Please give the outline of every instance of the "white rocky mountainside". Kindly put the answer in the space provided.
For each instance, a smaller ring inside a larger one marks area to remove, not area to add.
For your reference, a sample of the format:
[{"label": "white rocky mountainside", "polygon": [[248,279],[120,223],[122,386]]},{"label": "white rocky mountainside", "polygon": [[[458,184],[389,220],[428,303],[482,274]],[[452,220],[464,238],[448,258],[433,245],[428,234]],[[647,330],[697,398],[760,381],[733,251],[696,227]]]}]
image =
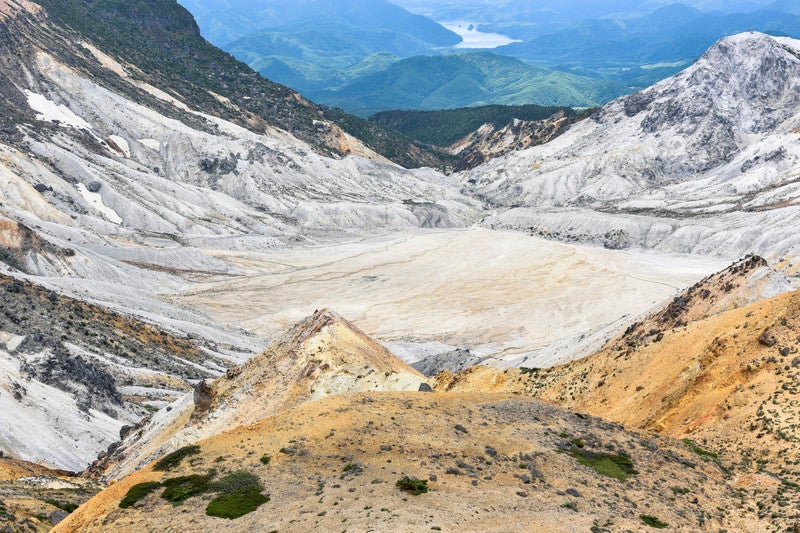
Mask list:
[{"label": "white rocky mountainside", "polygon": [[[348,151],[364,156],[324,157],[318,149],[273,126],[258,133],[209,114],[184,102],[173,86],[154,86],[140,68],[114,57],[114,50],[104,51],[57,22],[35,2],[0,0],[0,381],[0,452],[78,471],[119,438],[122,427],[167,404],[201,379],[214,377],[263,348],[267,341],[209,319],[204,313],[167,303],[163,295],[177,292],[206,277],[240,274],[243,270],[214,256],[215,251],[267,251],[273,247],[409,228],[464,226],[478,217],[478,203],[458,192],[457,181],[429,170],[408,171],[384,159],[338,130],[338,142],[349,144]],[[321,135],[331,135],[331,124],[320,120]],[[224,105],[236,106],[217,94]]]},{"label": "white rocky mountainside", "polygon": [[201,253],[181,253],[177,248],[257,249],[319,237],[424,226],[461,226],[477,217],[473,201],[457,192],[456,182],[429,170],[409,171],[387,162],[349,137],[353,151],[370,157],[324,158],[307,144],[273,127],[261,135],[188,106],[171,87],[155,87],[142,81],[136,66],[122,62],[87,42],[71,42],[72,36],[44,39],[39,32],[64,33],[36,5],[2,1],[8,16],[1,24],[15,39],[3,43],[6,103],[14,100],[21,113],[6,129],[0,147],[0,216],[25,224],[57,248],[71,248],[76,254],[64,258],[29,257],[23,262],[28,273],[122,280],[133,277],[120,262],[205,270],[226,267]]},{"label": "white rocky mountainside", "polygon": [[752,32],[721,39],[688,69],[643,91],[614,101],[548,144],[497,159],[461,176],[470,191],[498,209],[498,214],[485,222],[492,227],[507,227],[568,240],[598,242],[610,247],[647,246],[669,251],[709,253],[760,253],[772,260],[799,253],[800,191],[800,41]]}]

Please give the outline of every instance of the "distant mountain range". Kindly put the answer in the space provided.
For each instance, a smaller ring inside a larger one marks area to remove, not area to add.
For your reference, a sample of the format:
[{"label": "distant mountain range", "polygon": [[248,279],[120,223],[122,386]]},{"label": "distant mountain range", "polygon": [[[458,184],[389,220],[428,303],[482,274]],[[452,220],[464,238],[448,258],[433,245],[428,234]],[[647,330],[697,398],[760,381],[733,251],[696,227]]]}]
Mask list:
[{"label": "distant mountain range", "polygon": [[404,36],[410,41],[417,41],[427,46],[453,46],[461,40],[458,36],[427,17],[413,14],[394,4],[384,0],[273,0],[266,2],[259,0],[181,0],[181,4],[194,13],[202,32],[212,42],[225,45],[256,31],[267,29],[279,32],[305,31],[314,28],[326,33],[335,33],[338,29],[365,30],[379,34]]},{"label": "distant mountain range", "polygon": [[521,30],[503,29],[526,42],[508,44],[497,51],[540,64],[564,64],[598,68],[619,65],[648,65],[696,58],[720,37],[750,30],[757,30],[777,35],[797,35],[800,31],[800,16],[773,9],[763,9],[748,13],[706,13],[683,4],[673,4],[656,10],[643,16],[621,20],[612,18],[590,19],[546,35],[535,35]]},{"label": "distant mountain range", "polygon": [[768,9],[791,12],[796,3],[791,0],[685,0],[679,2],[674,0],[611,0],[597,1],[575,0],[540,0],[536,2],[521,2],[517,0],[393,0],[394,3],[410,11],[438,21],[469,20],[481,25],[501,25],[514,29],[509,32],[515,35],[522,31],[543,34],[590,19],[610,19],[623,20],[636,18],[666,6],[680,4],[708,13],[724,14],[753,12],[762,9]]},{"label": "distant mountain range", "polygon": [[628,87],[621,83],[532,66],[516,59],[487,52],[476,52],[467,54],[436,56],[419,56],[402,60],[390,65],[384,70],[365,75],[339,88],[307,92],[310,98],[364,116],[386,109],[421,110],[433,110],[494,104],[521,105],[533,102],[545,106],[562,106],[589,107],[596,106],[628,92]]},{"label": "distant mountain range", "polygon": [[[591,107],[648,86],[685,68],[718,38],[753,29],[775,35],[800,36],[800,9],[791,1],[689,2],[685,4],[623,0],[607,2],[513,2],[398,0],[395,5],[384,0],[272,2],[267,6],[251,0],[183,0],[183,4],[195,14],[204,36],[268,78],[294,88],[310,99],[363,116],[391,109],[442,109],[493,104],[521,105],[528,104]],[[519,41],[495,49],[492,54],[454,54],[461,38],[440,24],[449,22],[472,23],[479,31],[503,34]]]}]

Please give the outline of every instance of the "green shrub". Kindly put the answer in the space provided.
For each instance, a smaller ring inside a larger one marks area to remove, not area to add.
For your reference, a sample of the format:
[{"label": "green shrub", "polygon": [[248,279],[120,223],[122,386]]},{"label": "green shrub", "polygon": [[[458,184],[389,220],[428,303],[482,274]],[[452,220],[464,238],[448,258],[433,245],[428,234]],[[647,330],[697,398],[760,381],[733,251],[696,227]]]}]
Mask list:
[{"label": "green shrub", "polygon": [[261,505],[269,501],[269,495],[262,494],[259,486],[255,485],[248,485],[220,495],[213,499],[208,505],[205,512],[209,516],[231,519],[238,518],[255,510]]},{"label": "green shrub", "polygon": [[119,502],[119,507],[125,509],[132,507],[134,505],[139,501],[162,486],[160,482],[151,481],[137,484],[131,487],[124,498]]},{"label": "green shrub", "polygon": [[261,460],[259,461],[265,465],[269,464],[271,460],[271,456],[267,455],[263,455],[260,459]]},{"label": "green shrub", "polygon": [[78,505],[74,503],[68,502],[62,502],[55,500],[49,499],[45,499],[44,501],[68,513],[71,513],[77,509]]},{"label": "green shrub", "polygon": [[662,529],[668,527],[668,524],[659,520],[659,519],[653,516],[641,514],[640,518],[644,524],[648,526],[653,528]]},{"label": "green shrub", "polygon": [[230,493],[249,486],[254,486],[261,490],[261,486],[260,479],[255,475],[249,472],[243,471],[238,471],[226,475],[215,481],[210,485],[211,490],[222,493]]},{"label": "green shrub", "polygon": [[427,484],[427,480],[423,480],[413,479],[407,476],[405,476],[396,482],[396,486],[402,490],[410,493],[416,495],[427,493],[429,489]]},{"label": "green shrub", "polygon": [[718,454],[703,449],[698,446],[690,439],[685,438],[681,441],[694,452],[702,456],[710,457],[714,459],[718,459]]},{"label": "green shrub", "polygon": [[188,445],[168,454],[155,463],[152,470],[161,471],[168,471],[178,466],[185,457],[192,455],[199,454],[200,452],[200,445]]},{"label": "green shrub", "polygon": [[343,467],[343,472],[342,477],[345,477],[347,475],[359,475],[363,473],[363,466],[358,463],[349,463]]},{"label": "green shrub", "polygon": [[162,494],[163,498],[177,505],[191,497],[205,492],[209,490],[211,475],[190,475],[188,476],[182,476],[165,480],[163,484],[166,488]]},{"label": "green shrub", "polygon": [[591,467],[600,474],[625,481],[629,476],[639,473],[634,469],[630,456],[625,453],[614,454],[596,453],[582,449],[574,449],[568,453],[578,460],[580,464]]}]

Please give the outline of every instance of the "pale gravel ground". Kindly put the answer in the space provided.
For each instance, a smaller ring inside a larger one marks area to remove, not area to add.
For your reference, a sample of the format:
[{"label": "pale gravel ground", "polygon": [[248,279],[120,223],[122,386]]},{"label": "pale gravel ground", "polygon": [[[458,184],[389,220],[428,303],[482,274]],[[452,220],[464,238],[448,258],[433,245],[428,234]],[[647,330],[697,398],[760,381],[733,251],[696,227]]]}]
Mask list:
[{"label": "pale gravel ground", "polygon": [[[415,231],[319,247],[274,250],[260,255],[225,251],[215,255],[249,272],[245,276],[197,285],[172,300],[195,308],[224,323],[238,325],[261,336],[273,337],[313,311],[325,307],[334,309],[385,344],[402,343],[404,359],[412,361],[418,356],[412,346],[417,343],[426,355],[454,347],[468,347],[480,355],[512,361],[546,347],[556,341],[599,331],[640,313],[684,287],[725,266],[726,261],[642,252],[622,252],[593,247],[561,244],[516,233],[473,229]],[[567,350],[537,363],[553,364],[574,355]]]}]

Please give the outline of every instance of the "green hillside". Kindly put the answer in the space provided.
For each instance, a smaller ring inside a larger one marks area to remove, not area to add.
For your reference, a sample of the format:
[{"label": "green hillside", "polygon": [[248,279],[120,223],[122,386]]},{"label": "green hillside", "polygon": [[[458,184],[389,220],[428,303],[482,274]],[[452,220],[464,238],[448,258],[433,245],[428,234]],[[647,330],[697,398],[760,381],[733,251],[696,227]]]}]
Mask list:
[{"label": "green hillside", "polygon": [[303,93],[314,100],[364,117],[388,109],[409,109],[424,110],[447,109],[495,104],[514,105],[536,104],[548,106],[593,107],[629,92],[629,88],[622,83],[555,70],[531,66],[519,60],[486,52],[444,56],[420,56],[398,61],[382,71],[367,75],[336,89],[308,90]]},{"label": "green hillside", "polygon": [[383,31],[328,28],[324,30],[314,29],[292,32],[260,31],[246,36],[227,46],[230,53],[269,79],[292,87],[302,92],[337,87],[354,80],[361,76],[382,70],[399,59],[399,55],[412,51],[423,53],[430,51],[429,46],[411,36]]}]

